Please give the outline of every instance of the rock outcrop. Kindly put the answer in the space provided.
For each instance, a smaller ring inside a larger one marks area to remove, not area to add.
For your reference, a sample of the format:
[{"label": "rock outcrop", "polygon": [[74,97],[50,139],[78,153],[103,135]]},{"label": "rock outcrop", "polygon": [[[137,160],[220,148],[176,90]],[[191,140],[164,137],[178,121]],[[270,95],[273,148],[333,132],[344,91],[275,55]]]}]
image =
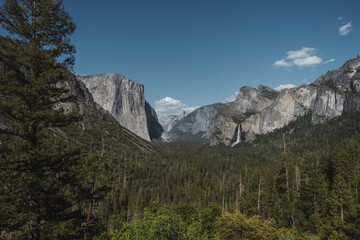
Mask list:
[{"label": "rock outcrop", "polygon": [[270,88],[262,85],[259,85],[257,89],[247,86],[242,87],[239,92],[237,96],[235,101],[233,102],[232,107],[236,110],[242,113],[252,112],[254,113],[258,112],[272,104],[279,94],[276,90]]},{"label": "rock outcrop", "polygon": [[211,125],[209,142],[212,146],[217,144],[222,143],[228,146],[234,141],[235,135],[235,130],[239,124],[243,122],[248,117],[261,111],[272,104],[279,94],[278,92],[270,88],[265,86],[259,85],[257,89],[247,86],[242,87],[239,92],[235,100],[232,104],[228,105],[224,105],[220,107],[218,112],[214,118]]},{"label": "rock outcrop", "polygon": [[214,104],[208,105],[197,109],[186,116],[177,122],[167,134],[168,140],[173,142],[188,141],[208,141],[211,123],[218,110],[220,103],[216,103]]},{"label": "rock outcrop", "polygon": [[138,136],[149,141],[153,138],[157,137],[161,135],[162,129],[157,120],[156,113],[146,101],[144,95],[144,86],[141,84],[131,80],[119,74],[110,73],[110,74],[83,76],[76,77],[83,82],[92,94],[94,101],[100,105],[104,109],[110,112],[113,117],[123,126]]},{"label": "rock outcrop", "polygon": [[235,134],[234,129],[236,129],[240,120],[244,118],[244,115],[240,111],[236,110],[233,106],[229,105],[220,106],[216,115],[215,115],[210,127],[209,138],[209,142],[211,146],[218,145],[216,144],[222,143],[228,146],[233,142],[234,134]]},{"label": "rock outcrop", "polygon": [[258,113],[251,116],[242,123],[243,131],[252,134],[265,134],[274,130],[282,127],[302,116],[308,113],[312,113],[312,124],[322,123],[331,118],[341,115],[345,99],[344,95],[322,86],[317,87],[313,86],[305,85],[300,87],[291,89],[285,89],[281,91],[279,96],[271,106]]},{"label": "rock outcrop", "polygon": [[262,95],[262,99],[258,97],[257,93],[254,89],[247,87],[242,88],[234,104],[227,109],[223,110],[219,110],[218,114],[214,119],[210,136],[210,144],[215,145],[221,143],[229,146],[233,140],[237,124],[241,124],[244,138],[248,141],[253,140],[256,134],[265,134],[277,129],[285,126],[299,117],[309,113],[312,114],[312,124],[318,124],[340,115],[345,111],[356,110],[360,110],[360,57],[347,61],[342,67],[337,70],[329,72],[317,79],[314,83],[290,89],[283,89],[277,95],[273,90],[263,87],[259,87],[258,93],[265,90],[260,90],[260,88],[269,91],[268,97]]}]

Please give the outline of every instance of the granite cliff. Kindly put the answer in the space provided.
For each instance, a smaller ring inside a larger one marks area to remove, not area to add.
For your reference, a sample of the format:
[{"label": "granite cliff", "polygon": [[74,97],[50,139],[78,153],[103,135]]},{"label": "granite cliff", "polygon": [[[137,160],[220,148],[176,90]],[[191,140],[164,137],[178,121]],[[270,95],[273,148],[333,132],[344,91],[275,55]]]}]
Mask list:
[{"label": "granite cliff", "polygon": [[156,113],[146,101],[144,95],[144,86],[119,74],[112,73],[107,74],[84,76],[77,76],[78,80],[82,81],[91,93],[95,102],[99,104],[104,109],[110,112],[113,117],[124,127],[143,139],[150,141],[151,139],[160,137],[162,132],[162,128],[157,119]]},{"label": "granite cliff", "polygon": [[[340,115],[345,111],[356,110],[360,110],[360,57],[347,61],[342,67],[337,70],[329,72],[317,79],[314,83],[290,89],[284,89],[277,93],[273,90],[266,88],[266,95],[260,94],[262,86],[257,90],[248,91],[249,87],[243,87],[240,91],[234,104],[226,109],[220,109],[211,126],[210,137],[210,145],[214,145],[222,143],[228,146],[234,141],[235,132],[238,124],[241,124],[242,130],[242,139],[248,141],[253,140],[257,134],[265,134],[274,130],[285,126],[299,117],[308,114],[312,114],[312,124],[318,124]],[[258,92],[258,94],[253,93]]]},{"label": "granite cliff", "polygon": [[208,105],[197,109],[192,112],[184,117],[175,124],[168,133],[167,136],[168,141],[174,142],[193,141],[208,141],[211,123],[219,107],[223,104],[217,103],[214,104]]},{"label": "granite cliff", "polygon": [[233,142],[236,134],[235,130],[239,124],[252,115],[261,111],[272,104],[278,95],[278,92],[270,88],[265,86],[259,85],[257,89],[247,86],[242,87],[239,92],[234,102],[230,104],[226,105],[222,105],[213,120],[211,125],[209,141],[210,145],[216,145],[220,143],[223,143],[228,146]]}]

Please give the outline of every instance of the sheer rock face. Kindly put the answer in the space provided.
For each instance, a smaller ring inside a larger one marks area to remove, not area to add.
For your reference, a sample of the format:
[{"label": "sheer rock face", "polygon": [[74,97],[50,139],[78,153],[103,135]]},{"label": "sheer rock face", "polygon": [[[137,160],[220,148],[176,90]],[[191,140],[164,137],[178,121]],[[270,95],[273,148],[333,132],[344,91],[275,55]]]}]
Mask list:
[{"label": "sheer rock face", "polygon": [[[152,137],[152,134],[157,135],[158,130],[156,113],[155,112],[145,100],[144,93],[144,86],[141,84],[131,80],[119,74],[110,73],[112,74],[84,76],[78,76],[78,79],[84,83],[91,93],[95,102],[99,104],[103,108],[111,113],[114,118],[124,127],[144,139],[150,141]],[[149,129],[149,124],[150,124],[155,129]]]},{"label": "sheer rock face", "polygon": [[[277,129],[285,126],[299,117],[308,113],[312,113],[312,124],[318,124],[340,115],[345,111],[356,110],[360,110],[360,57],[348,61],[339,69],[328,73],[318,78],[313,84],[305,85],[296,88],[288,89],[282,89],[278,95],[268,89],[268,87],[266,93],[271,92],[268,96],[272,96],[276,98],[265,99],[258,96],[257,91],[249,87],[245,87],[241,89],[238,96],[231,109],[223,111],[219,110],[218,114],[214,119],[210,136],[210,144],[215,145],[221,143],[229,146],[233,140],[233,137],[236,130],[237,124],[231,124],[228,122],[241,123],[246,140],[252,140],[256,134],[265,134]],[[239,115],[244,114],[242,119],[234,116]]]},{"label": "sheer rock face", "polygon": [[247,86],[242,87],[237,95],[236,99],[233,103],[229,105],[225,105],[221,106],[218,112],[214,118],[211,125],[209,142],[212,146],[217,144],[222,143],[228,146],[233,142],[234,138],[234,132],[238,125],[244,121],[248,117],[256,113],[261,111],[272,104],[276,98],[279,94],[278,92],[270,88],[265,86],[259,85],[257,89]]},{"label": "sheer rock face", "polygon": [[163,129],[159,122],[156,112],[150,105],[148,102],[145,102],[145,109],[147,121],[148,130],[150,138],[153,139],[160,139],[162,135],[163,131]]},{"label": "sheer rock face", "polygon": [[257,89],[247,86],[242,87],[239,92],[232,106],[238,111],[242,113],[251,112],[258,112],[267,107],[271,105],[278,95],[278,92],[270,88],[265,86],[259,85]]},{"label": "sheer rock face", "polygon": [[209,142],[211,146],[218,145],[216,144],[222,143],[226,145],[226,146],[230,146],[233,140],[234,133],[234,129],[238,126],[237,119],[239,119],[243,116],[241,112],[237,110],[232,106],[226,105],[222,105],[219,109],[213,120],[211,124]]},{"label": "sheer rock face", "polygon": [[280,128],[297,119],[297,117],[302,116],[308,113],[312,112],[312,124],[322,123],[331,118],[341,115],[345,99],[345,96],[330,89],[323,87],[316,87],[307,85],[292,89],[285,89],[281,91],[279,96],[271,106],[258,113],[251,116],[242,123],[243,131],[258,134],[264,134],[272,131],[278,128]]},{"label": "sheer rock face", "polygon": [[173,142],[186,141],[205,141],[209,139],[209,135],[211,123],[218,110],[218,109],[221,104],[217,103],[209,105],[197,109],[186,116],[177,122],[167,134],[168,140]]}]

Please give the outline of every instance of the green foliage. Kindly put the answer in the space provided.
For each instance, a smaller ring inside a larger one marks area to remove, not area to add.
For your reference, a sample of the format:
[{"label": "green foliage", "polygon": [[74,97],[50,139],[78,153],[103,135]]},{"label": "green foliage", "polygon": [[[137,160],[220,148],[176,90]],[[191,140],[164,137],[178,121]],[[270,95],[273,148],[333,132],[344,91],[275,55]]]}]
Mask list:
[{"label": "green foliage", "polygon": [[172,211],[169,211],[169,209],[161,208],[154,212],[150,211],[145,211],[143,218],[134,220],[130,222],[124,223],[119,231],[116,231],[113,235],[112,240],[117,240],[146,239],[153,240],[192,239],[202,239],[201,234],[201,230],[199,221],[193,221],[189,224],[183,221],[181,216]]},{"label": "green foliage", "polygon": [[326,200],[328,196],[328,186],[327,182],[325,178],[325,174],[320,164],[318,157],[314,153],[307,152],[303,158],[304,160],[302,164],[302,171],[301,175],[303,179],[299,192],[300,196],[299,208],[301,211],[299,224],[302,229],[306,229],[312,232],[317,232],[321,226],[324,220],[327,210],[326,204]]},{"label": "green foliage", "polygon": [[216,225],[215,223],[217,218],[221,216],[221,210],[220,206],[214,203],[210,203],[207,207],[202,209],[201,212],[201,228],[203,233],[208,236],[214,236],[217,231]]},{"label": "green foliage", "polygon": [[[234,211],[237,204],[242,213],[251,217],[260,215],[263,220],[272,219],[270,226],[280,231],[281,227],[288,229],[295,227],[300,231],[296,239],[316,239],[315,235],[303,235],[304,232],[310,232],[314,234],[321,234],[324,225],[329,226],[329,232],[336,231],[356,239],[359,235],[356,225],[358,213],[357,204],[354,200],[354,195],[357,191],[358,171],[354,171],[358,166],[358,141],[351,140],[342,144],[338,144],[333,147],[336,151],[330,149],[326,151],[319,149],[319,153],[306,152],[304,155],[284,154],[277,153],[277,157],[272,157],[275,153],[262,149],[262,145],[243,145],[234,149],[218,147],[209,148],[205,145],[196,146],[183,144],[167,145],[170,149],[163,149],[155,155],[153,164],[156,164],[157,159],[162,159],[162,164],[151,166],[153,177],[145,178],[142,174],[142,179],[161,179],[167,186],[152,187],[157,190],[153,199],[161,203],[175,205],[185,200],[191,204],[179,204],[175,211],[183,216],[181,220],[188,220],[187,224],[191,223],[190,219],[196,220],[195,216],[190,218],[192,212],[196,217],[196,212],[191,201],[197,199],[196,206],[205,206],[200,211],[199,219],[203,236],[215,236],[221,230],[220,225],[213,225],[214,221],[220,214],[223,207],[227,213]],[[344,204],[344,224],[336,220],[339,216],[339,209],[331,207],[336,201],[332,199],[333,184],[327,166],[331,159],[333,172],[343,172],[350,182],[351,190],[351,197],[348,206]],[[287,238],[297,234],[280,232]],[[344,168],[343,164],[351,164],[350,168]],[[263,155],[262,151],[267,152],[267,157]],[[165,172],[156,167],[166,169]],[[259,198],[259,182],[261,189]],[[335,154],[335,152],[342,152],[342,154]],[[336,214],[331,213],[333,208]],[[216,201],[215,205],[209,204]],[[242,186],[240,195],[240,185]]]},{"label": "green foliage", "polygon": [[0,9],[0,19],[1,25],[8,35],[0,37],[0,117],[6,127],[0,130],[2,140],[6,139],[1,145],[1,165],[0,206],[6,213],[1,220],[0,226],[5,236],[13,236],[17,239],[45,239],[47,235],[59,238],[78,236],[80,223],[79,212],[75,207],[77,201],[76,194],[79,185],[73,171],[79,164],[79,151],[75,145],[61,135],[57,129],[70,124],[78,119],[77,114],[73,113],[65,113],[64,106],[74,100],[76,96],[72,96],[64,86],[74,80],[74,76],[69,70],[73,64],[75,48],[70,43],[68,36],[74,32],[75,26],[62,6],[61,1],[45,0],[41,1],[15,0],[6,0]]},{"label": "green foliage", "polygon": [[217,220],[217,224],[219,228],[219,238],[223,240],[230,240],[235,239],[239,240],[244,239],[262,240],[269,239],[277,239],[279,234],[275,227],[275,223],[271,221],[262,221],[257,215],[249,219],[246,216],[239,212],[235,212],[234,214],[227,213]]},{"label": "green foliage", "polygon": [[198,215],[199,215],[197,210],[193,205],[185,203],[179,203],[175,208],[175,213],[179,215],[185,223],[190,224],[193,222],[197,221],[199,217]]}]

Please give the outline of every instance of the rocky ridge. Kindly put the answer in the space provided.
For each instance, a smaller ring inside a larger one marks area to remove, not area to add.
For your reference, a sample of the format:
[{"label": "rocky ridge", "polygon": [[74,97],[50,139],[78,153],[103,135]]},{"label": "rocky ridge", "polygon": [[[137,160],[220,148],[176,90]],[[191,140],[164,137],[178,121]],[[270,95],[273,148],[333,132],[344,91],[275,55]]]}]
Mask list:
[{"label": "rocky ridge", "polygon": [[[329,72],[317,79],[314,83],[290,89],[284,89],[274,98],[269,101],[260,100],[264,104],[259,104],[260,99],[253,97],[253,102],[249,101],[249,97],[256,96],[256,94],[244,94],[249,91],[240,91],[236,101],[238,106],[233,105],[225,111],[219,111],[218,116],[215,117],[211,127],[210,141],[210,145],[215,145],[221,143],[229,146],[234,139],[235,130],[238,124],[242,124],[242,136],[245,140],[249,141],[253,140],[256,134],[265,134],[274,130],[285,126],[299,117],[309,113],[312,113],[312,124],[318,124],[340,115],[345,111],[354,110],[360,110],[360,57],[347,61],[342,67],[337,70]],[[259,110],[257,113],[251,112],[246,116],[245,111]],[[245,114],[242,119],[236,116],[240,114]],[[245,87],[244,90],[249,87]]]}]

